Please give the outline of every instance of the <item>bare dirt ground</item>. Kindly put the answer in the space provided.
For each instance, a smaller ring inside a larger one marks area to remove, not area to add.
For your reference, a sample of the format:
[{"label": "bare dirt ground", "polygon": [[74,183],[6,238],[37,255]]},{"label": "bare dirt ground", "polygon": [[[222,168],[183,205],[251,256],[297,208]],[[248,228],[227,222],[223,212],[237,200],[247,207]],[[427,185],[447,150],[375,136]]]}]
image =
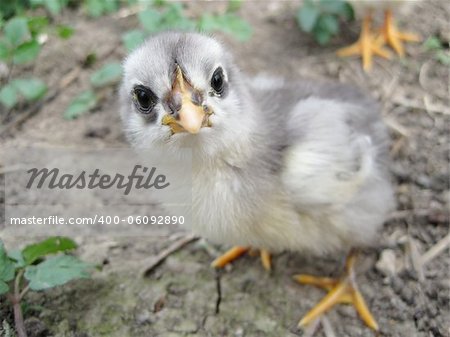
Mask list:
[{"label": "bare dirt ground", "polygon": [[[449,68],[439,63],[419,45],[408,45],[409,58],[402,60],[377,60],[373,73],[364,74],[357,59],[338,59],[333,52],[339,47],[354,42],[360,24],[350,24],[330,46],[320,48],[297,29],[293,14],[299,4],[288,2],[246,2],[240,12],[253,25],[254,35],[245,45],[227,37],[223,38],[234,51],[238,64],[248,73],[266,72],[284,76],[334,79],[364,87],[383,103],[383,116],[390,127],[392,138],[392,170],[397,189],[397,210],[385,225],[377,247],[362,252],[358,264],[358,284],[380,326],[382,336],[450,336],[449,296],[450,291],[449,250],[436,254],[440,240],[448,239],[449,201]],[[296,323],[325,293],[321,290],[296,284],[291,278],[296,272],[339,276],[344,256],[317,258],[286,252],[274,257],[274,272],[270,275],[265,272],[256,258],[244,257],[219,274],[209,267],[211,260],[227,247],[213,247],[201,239],[172,255],[146,278],[140,276],[146,259],[156,255],[173,242],[179,229],[167,228],[166,235],[143,238],[77,238],[80,244],[79,255],[85,260],[103,265],[103,270],[95,273],[92,280],[76,281],[65,287],[27,296],[26,315],[30,336],[165,336],[234,336],[374,336],[372,332],[362,324],[351,307],[341,306],[329,312],[317,331],[297,331]],[[43,146],[96,147],[127,146],[121,133],[115,90],[109,90],[101,107],[74,121],[65,121],[61,115],[71,98],[87,88],[92,69],[82,69],[76,75],[76,80],[21,124],[2,131],[2,146],[39,145]],[[94,52],[100,56],[94,70],[107,61],[120,59],[126,54],[120,43],[120,33],[137,25],[136,18],[115,19],[111,16],[89,21],[75,13],[66,13],[65,20],[75,26],[76,34],[68,40],[49,39],[33,72],[55,88],[63,76],[79,66],[88,53]],[[445,1],[417,1],[401,20],[403,25],[425,37],[437,35],[447,39],[447,49],[450,35],[450,4]],[[216,9],[223,5],[216,3],[188,4],[193,14],[206,6]],[[20,245],[33,238],[3,238],[9,248]],[[12,322],[12,313],[2,305],[0,313]],[[216,312],[219,285],[221,290],[220,311]]]}]

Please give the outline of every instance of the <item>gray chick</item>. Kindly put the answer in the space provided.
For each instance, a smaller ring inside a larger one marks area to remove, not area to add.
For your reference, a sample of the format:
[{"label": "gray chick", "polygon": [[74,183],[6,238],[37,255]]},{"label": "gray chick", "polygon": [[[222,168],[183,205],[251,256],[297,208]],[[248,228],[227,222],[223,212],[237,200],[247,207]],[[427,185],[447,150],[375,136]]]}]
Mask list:
[{"label": "gray chick", "polygon": [[[387,164],[388,135],[377,104],[359,91],[343,84],[312,81],[291,81],[261,76],[250,79],[240,72],[228,50],[215,39],[196,33],[163,32],[152,37],[127,57],[124,63],[124,76],[120,91],[121,114],[126,136],[133,146],[158,148],[174,156],[187,146],[193,151],[193,231],[215,242],[236,246],[213,262],[213,266],[221,267],[248,251],[249,247],[260,249],[264,267],[270,268],[270,253],[285,250],[313,253],[319,255],[346,251],[373,243],[380,228],[394,204]],[[329,294],[300,321],[299,326],[306,325],[337,303],[352,302],[368,326],[377,330],[377,325],[357,289],[353,275],[354,253],[348,256],[346,272],[340,279],[321,278],[305,275],[296,276],[297,281],[327,288]]]}]

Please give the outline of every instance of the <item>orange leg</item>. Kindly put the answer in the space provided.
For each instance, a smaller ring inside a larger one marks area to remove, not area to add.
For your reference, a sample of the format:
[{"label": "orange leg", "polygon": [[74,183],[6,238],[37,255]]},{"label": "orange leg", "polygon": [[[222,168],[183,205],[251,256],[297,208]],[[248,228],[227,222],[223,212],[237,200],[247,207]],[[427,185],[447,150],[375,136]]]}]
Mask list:
[{"label": "orange leg", "polygon": [[346,273],[341,279],[335,279],[323,277],[318,277],[307,275],[297,275],[293,277],[298,283],[305,284],[314,285],[327,290],[328,294],[313,308],[301,319],[298,325],[302,327],[307,325],[336,305],[340,303],[352,304],[356,309],[361,318],[367,326],[376,331],[378,331],[378,325],[369,310],[362,296],[357,287],[353,267],[355,262],[356,254],[353,252],[348,255],[346,266]]},{"label": "orange leg", "polygon": [[385,10],[385,17],[384,24],[382,28],[382,33],[387,44],[389,44],[396,52],[400,57],[405,57],[405,52],[404,47],[402,41],[411,42],[420,42],[421,40],[420,36],[416,34],[405,32],[400,32],[395,24],[393,16],[392,10]]},{"label": "orange leg", "polygon": [[[212,262],[211,266],[215,268],[222,268],[248,252],[250,252],[250,248],[246,247],[235,246],[229,250],[224,254],[217,258]],[[266,250],[261,249],[260,252],[260,256],[263,267],[268,271],[272,270],[271,269],[271,257],[270,253]]]},{"label": "orange leg", "polygon": [[383,48],[384,42],[383,37],[375,37],[371,29],[371,24],[372,22],[371,15],[369,12],[364,18],[360,36],[357,42],[350,46],[341,49],[337,51],[338,56],[343,57],[358,55],[362,56],[363,65],[363,69],[368,72],[372,67],[374,54],[384,58],[390,59],[390,54],[387,50]]}]

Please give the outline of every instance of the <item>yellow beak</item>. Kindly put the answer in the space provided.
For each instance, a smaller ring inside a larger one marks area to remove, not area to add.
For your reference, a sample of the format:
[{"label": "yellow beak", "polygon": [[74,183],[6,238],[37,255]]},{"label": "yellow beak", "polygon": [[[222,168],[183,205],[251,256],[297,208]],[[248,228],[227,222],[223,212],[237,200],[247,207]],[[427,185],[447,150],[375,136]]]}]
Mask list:
[{"label": "yellow beak", "polygon": [[184,78],[183,74],[179,66],[176,67],[176,77],[172,87],[171,95],[181,95],[181,109],[179,110],[177,118],[169,115],[164,116],[162,122],[165,125],[169,125],[174,133],[186,131],[192,134],[197,134],[203,126],[207,126],[207,116],[202,106],[193,103],[192,96],[194,89]]}]

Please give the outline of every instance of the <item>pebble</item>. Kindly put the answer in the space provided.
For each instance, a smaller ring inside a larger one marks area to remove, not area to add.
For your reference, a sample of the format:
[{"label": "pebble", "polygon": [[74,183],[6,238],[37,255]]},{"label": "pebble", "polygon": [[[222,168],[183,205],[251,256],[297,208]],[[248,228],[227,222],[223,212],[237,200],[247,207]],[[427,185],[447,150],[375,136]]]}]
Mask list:
[{"label": "pebble", "polygon": [[380,257],[376,264],[376,269],[384,275],[386,276],[390,276],[395,275],[397,271],[396,264],[396,259],[395,252],[391,249],[386,249],[381,252]]},{"label": "pebble", "polygon": [[241,328],[236,329],[235,333],[234,334],[235,337],[243,337],[244,335],[244,329],[240,327]]},{"label": "pebble", "polygon": [[144,310],[142,311],[136,315],[136,322],[138,325],[142,325],[147,323],[151,323],[151,314],[148,310]]}]

